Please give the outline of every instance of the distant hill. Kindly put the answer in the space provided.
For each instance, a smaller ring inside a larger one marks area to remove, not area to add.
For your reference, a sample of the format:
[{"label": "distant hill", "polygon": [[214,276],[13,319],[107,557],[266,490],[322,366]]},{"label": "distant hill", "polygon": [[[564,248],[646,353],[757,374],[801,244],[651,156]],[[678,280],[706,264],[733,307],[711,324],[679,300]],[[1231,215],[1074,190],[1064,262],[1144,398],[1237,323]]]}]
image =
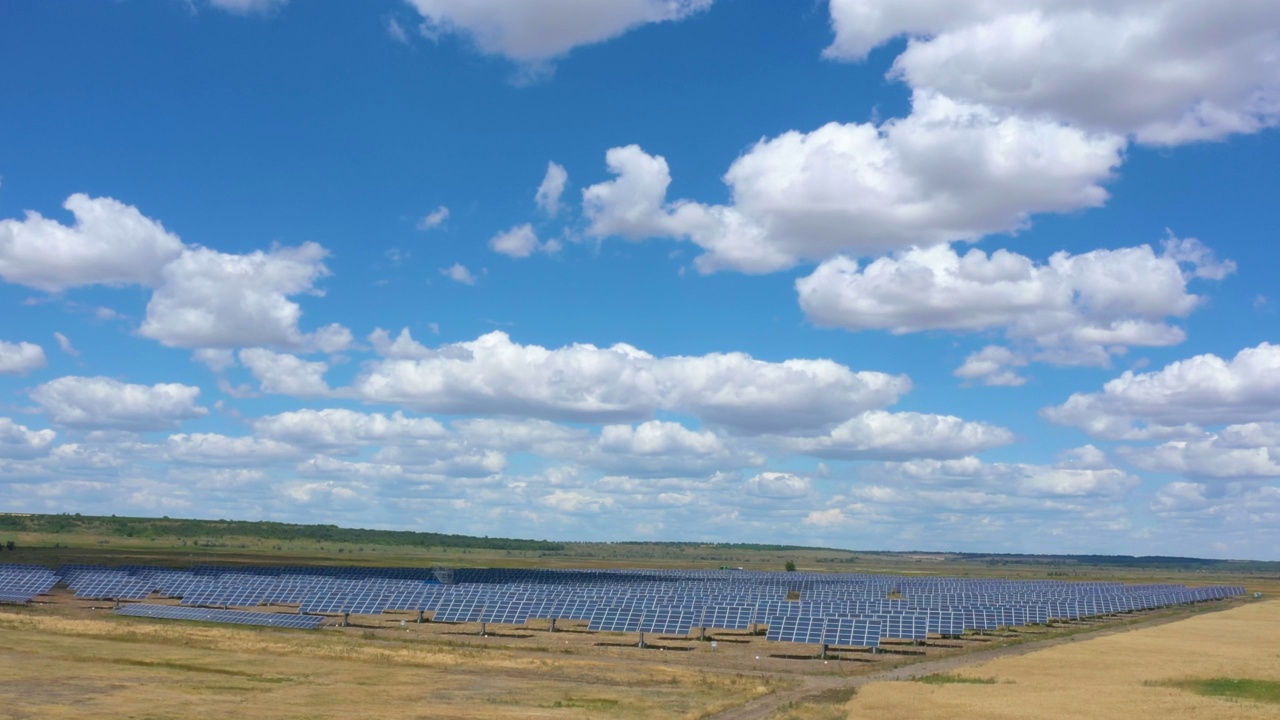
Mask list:
[{"label": "distant hill", "polygon": [[84,516],[77,514],[42,515],[34,514],[0,514],[0,531],[63,534],[78,533],[131,538],[170,537],[195,539],[252,538],[283,541],[303,540],[372,545],[460,548],[555,552],[565,550],[565,544],[541,540],[506,539],[426,532],[343,528],[333,525],[314,525],[261,521],[212,520],[102,516]]}]

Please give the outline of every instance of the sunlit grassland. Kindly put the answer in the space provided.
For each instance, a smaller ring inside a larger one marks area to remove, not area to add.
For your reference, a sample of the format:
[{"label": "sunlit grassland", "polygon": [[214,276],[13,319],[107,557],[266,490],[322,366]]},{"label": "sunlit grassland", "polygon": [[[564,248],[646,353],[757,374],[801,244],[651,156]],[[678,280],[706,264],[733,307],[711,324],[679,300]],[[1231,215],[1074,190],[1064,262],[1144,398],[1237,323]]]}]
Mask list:
[{"label": "sunlit grassland", "polygon": [[1205,696],[1267,703],[1280,704],[1280,680],[1263,680],[1243,678],[1193,678],[1147,683],[1152,686],[1173,687]]},{"label": "sunlit grassland", "polygon": [[[1178,622],[1075,641],[1020,656],[1002,658],[956,671],[956,677],[995,680],[991,683],[950,682],[936,685],[902,682],[873,683],[862,688],[847,707],[848,716],[929,720],[960,717],[1004,718],[1088,718],[1127,720],[1190,718],[1209,720],[1277,718],[1276,706],[1221,694],[1196,694],[1211,686],[1196,685],[1196,678],[1240,678],[1240,687],[1264,693],[1280,680],[1280,601],[1250,602],[1222,612],[1197,614]],[[1211,687],[1223,690],[1221,682]]]},{"label": "sunlit grassland", "polygon": [[784,705],[775,716],[773,720],[842,720],[848,715],[845,706],[856,693],[856,687],[840,687],[811,695],[802,700]]},{"label": "sunlit grassland", "polygon": [[511,718],[544,717],[697,718],[777,690],[786,683],[756,675],[711,672],[646,662],[619,663],[608,658],[576,657],[502,649],[380,642],[336,632],[276,630],[130,621],[112,616],[100,618],[53,617],[20,609],[0,609],[0,661],[7,670],[0,682],[0,708],[18,718],[353,718]]}]

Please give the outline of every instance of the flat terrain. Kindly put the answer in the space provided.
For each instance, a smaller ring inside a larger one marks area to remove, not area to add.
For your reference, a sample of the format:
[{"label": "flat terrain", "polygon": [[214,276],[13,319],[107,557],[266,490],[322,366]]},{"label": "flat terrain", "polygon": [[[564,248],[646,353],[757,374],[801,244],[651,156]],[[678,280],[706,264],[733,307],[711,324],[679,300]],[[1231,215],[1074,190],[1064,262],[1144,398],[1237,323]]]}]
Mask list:
[{"label": "flat terrain", "polygon": [[703,672],[695,667],[618,661],[606,654],[591,657],[440,642],[398,642],[345,631],[286,631],[137,621],[108,615],[98,618],[69,618],[33,612],[0,611],[0,662],[7,669],[0,681],[0,718],[353,718],[468,718],[697,717],[778,689],[786,683],[760,674]]},{"label": "flat terrain", "polygon": [[[1256,608],[1280,608],[1280,603],[1237,600],[946,640],[887,644],[883,653],[839,649],[823,662],[815,646],[774,643],[746,632],[715,632],[716,645],[686,637],[648,636],[649,649],[636,648],[637,635],[585,632],[585,623],[561,622],[553,634],[544,620],[525,626],[491,626],[483,638],[478,624],[414,623],[410,613],[352,617],[353,626],[304,631],[210,625],[118,617],[105,602],[77,600],[63,588],[28,607],[0,606],[0,718],[353,718],[675,718],[837,720],[874,706],[874,717],[1058,717],[1042,710],[1012,715],[987,714],[964,698],[996,698],[1009,713],[1034,705],[998,694],[1019,689],[1068,708],[1060,717],[1106,716],[1079,710],[1094,658],[1114,655],[1150,673],[1128,679],[1108,664],[1100,671],[1121,701],[1133,693],[1167,698],[1161,717],[1252,717],[1238,713],[1186,715],[1184,707],[1238,709],[1246,704],[1202,697],[1174,687],[1141,684],[1216,672],[1169,663],[1209,658],[1252,644],[1269,658],[1270,667],[1254,658],[1218,670],[1273,667],[1279,656],[1272,615],[1270,636],[1253,627],[1264,620],[1247,613],[1237,630],[1182,636],[1123,652],[1107,646],[1084,654],[1078,677],[1055,674],[1057,661],[1049,662],[1040,681],[1005,669],[966,669],[971,665],[1057,643],[1065,650],[1202,623]],[[415,546],[303,538],[134,536],[64,533],[17,533],[17,550],[5,550],[0,561],[58,566],[63,563],[187,565],[214,564],[548,567],[738,567],[777,570],[790,561],[803,570],[950,576],[1242,585],[1273,597],[1280,593],[1280,570],[1275,563],[1117,562],[1113,559],[866,553],[822,549],[627,543],[566,544],[558,550],[497,547]],[[958,672],[1000,677],[995,685],[932,685],[874,682],[927,672]],[[1280,717],[1280,708],[1271,705],[1257,717]]]},{"label": "flat terrain", "polygon": [[1168,624],[1067,643],[1017,657],[1006,657],[956,670],[956,677],[994,681],[980,684],[957,682],[935,685],[916,682],[878,682],[865,685],[845,707],[848,717],[926,720],[963,717],[999,720],[1088,718],[1124,720],[1187,718],[1202,720],[1247,720],[1253,718],[1280,718],[1280,705],[1228,698],[1202,696],[1170,684],[1185,680],[1223,678],[1280,681],[1280,601],[1253,603]]},{"label": "flat terrain", "polygon": [[957,667],[983,656],[1099,632],[1115,632],[1137,624],[1172,621],[1233,606],[1216,603],[1043,628],[1035,627],[960,640],[931,640],[927,645],[891,644],[880,654],[843,650],[822,661],[813,646],[772,643],[748,633],[716,633],[717,645],[687,637],[648,636],[649,649],[638,649],[636,635],[585,632],[582,623],[560,622],[561,632],[549,632],[545,621],[525,627],[490,626],[491,635],[481,638],[478,624],[414,623],[412,614],[352,617],[353,626],[301,632],[119,617],[103,602],[77,600],[64,590],[55,591],[49,601],[26,607],[0,607],[0,662],[7,670],[0,682],[0,718],[342,718],[372,716],[389,718],[806,717],[816,695],[826,710],[840,710],[848,690],[873,677],[943,664]]}]

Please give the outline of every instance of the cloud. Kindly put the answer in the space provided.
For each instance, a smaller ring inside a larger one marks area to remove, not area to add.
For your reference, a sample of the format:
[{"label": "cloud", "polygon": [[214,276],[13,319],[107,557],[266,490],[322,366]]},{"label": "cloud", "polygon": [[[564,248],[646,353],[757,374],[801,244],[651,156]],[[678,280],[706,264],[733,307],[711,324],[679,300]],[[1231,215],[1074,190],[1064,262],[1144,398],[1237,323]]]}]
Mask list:
[{"label": "cloud", "polygon": [[910,86],[1025,117],[1044,117],[1094,131],[1134,135],[1140,143],[1167,145],[1222,138],[1233,133],[1251,133],[1280,123],[1280,36],[1274,31],[1280,21],[1280,6],[1269,2],[1241,2],[1223,6],[1201,0],[1138,0],[1134,2],[1036,0],[1019,3],[954,3],[943,0],[831,0],[830,7],[835,40],[825,53],[826,57],[857,60],[891,39],[905,34],[910,40],[889,74]]},{"label": "cloud", "polygon": [[424,18],[424,32],[431,36],[458,34],[469,38],[482,53],[502,55],[512,60],[523,62],[545,61],[567,53],[574,47],[603,41],[645,24],[679,20],[711,6],[712,0],[615,0],[603,3],[596,0],[542,0],[534,4],[521,0],[407,0]]},{"label": "cloud", "polygon": [[1077,497],[1110,497],[1124,494],[1141,484],[1141,479],[1113,467],[1095,467],[1087,468],[1058,465],[1054,466],[1019,463],[985,463],[972,457],[959,460],[916,460],[900,463],[885,463],[881,469],[899,483],[924,483],[920,487],[931,491],[968,489],[982,492],[1030,498]]},{"label": "cloud", "polygon": [[44,350],[41,346],[33,343],[25,342],[14,343],[0,340],[0,374],[12,374],[25,375],[31,371],[46,366],[47,360]]},{"label": "cloud", "polygon": [[253,422],[254,433],[264,438],[283,442],[306,449],[332,451],[352,454],[369,445],[391,445],[446,438],[449,433],[438,421],[428,418],[409,418],[398,412],[391,415],[363,413],[344,409],[303,409],[261,418]]},{"label": "cloud", "polygon": [[405,44],[409,44],[409,38],[408,33],[401,23],[395,18],[389,18],[386,23],[386,29],[389,36],[393,39],[400,43]]},{"label": "cloud", "polygon": [[583,455],[592,433],[585,427],[570,427],[544,420],[532,419],[475,418],[453,421],[452,426],[457,432],[462,441],[472,446],[490,448],[513,452],[525,452],[547,457],[579,458]]},{"label": "cloud", "polygon": [[27,459],[42,456],[48,453],[57,435],[55,431],[48,429],[34,431],[5,417],[0,417],[0,458],[9,459]]},{"label": "cloud", "polygon": [[1145,470],[1199,478],[1236,479],[1280,477],[1280,422],[1233,424],[1215,433],[1206,433],[1198,439],[1169,441],[1154,447],[1123,447],[1118,450],[1125,460]]},{"label": "cloud", "polygon": [[250,437],[234,437],[211,433],[174,434],[166,440],[164,448],[167,459],[176,462],[200,465],[227,466],[257,466],[296,458],[300,454],[297,448],[277,441]]},{"label": "cloud", "polygon": [[592,496],[580,491],[572,490],[554,490],[538,500],[540,504],[560,512],[571,514],[595,514],[614,507],[615,503],[614,498]]},{"label": "cloud", "polygon": [[1249,546],[1261,541],[1261,547],[1273,546],[1278,537],[1276,530],[1280,525],[1280,486],[1254,486],[1241,483],[1232,483],[1222,486],[1191,482],[1173,482],[1160,489],[1151,503],[1151,511],[1161,518],[1176,523],[1170,530],[1182,537],[1190,536],[1193,542],[1202,547],[1208,542],[1218,543],[1231,540]]},{"label": "cloud", "polygon": [[958,458],[1013,443],[1016,437],[1009,430],[984,423],[966,421],[955,416],[933,415],[910,412],[893,413],[876,410],[866,412],[838,425],[828,433],[817,437],[782,437],[773,439],[777,444],[791,452],[825,458],[842,459],[875,459],[882,460],[924,458]]},{"label": "cloud", "polygon": [[417,229],[425,231],[435,229],[443,225],[450,218],[450,210],[445,206],[441,205],[427,215],[420,219],[416,225]]},{"label": "cloud", "polygon": [[811,490],[811,485],[809,479],[788,473],[774,472],[763,472],[752,477],[743,484],[743,491],[752,496],[770,499],[785,500],[801,498],[809,494]]},{"label": "cloud", "polygon": [[183,243],[159,223],[144,216],[135,208],[110,198],[94,198],[79,193],[69,196],[63,206],[76,218],[73,226],[67,226],[29,210],[24,220],[0,220],[0,279],[50,292],[57,292],[74,287],[97,284],[118,286],[136,284],[152,286],[159,282],[162,268],[183,252]]},{"label": "cloud", "polygon": [[548,450],[559,450],[560,459],[580,462],[595,469],[637,477],[648,477],[656,475],[693,475],[763,462],[765,458],[757,453],[731,448],[714,432],[707,430],[691,430],[678,423],[653,420],[635,426],[618,424],[604,426],[593,448],[584,444],[576,448],[565,443],[558,448],[548,446]]},{"label": "cloud", "polygon": [[339,326],[330,326],[313,335],[304,334],[297,326],[302,314],[300,306],[289,297],[305,293],[316,294],[315,283],[330,273],[323,263],[329,252],[317,244],[309,242],[297,247],[278,247],[241,255],[223,253],[202,247],[190,248],[162,269],[162,282],[151,297],[139,334],[171,347],[202,348],[223,348],[247,346],[305,347],[316,346],[334,352],[350,341],[350,333]]},{"label": "cloud", "polygon": [[139,431],[160,430],[177,427],[182,421],[206,416],[208,411],[196,404],[200,388],[176,383],[163,383],[150,386],[124,383],[110,378],[65,376],[41,385],[31,391],[31,397],[48,412],[54,423],[69,427],[94,430],[103,429]]},{"label": "cloud", "polygon": [[1200,434],[1193,426],[1271,420],[1280,419],[1280,346],[1264,343],[1244,349],[1229,361],[1212,354],[1205,354],[1172,363],[1160,370],[1144,373],[1129,371],[1106,383],[1100,393],[1075,393],[1062,405],[1044,409],[1041,414],[1054,423],[1079,427],[1091,435],[1105,439],[1144,439],[1177,434],[1194,437]]},{"label": "cloud", "polygon": [[1025,366],[1028,361],[1007,348],[999,346],[988,346],[967,356],[963,365],[954,372],[955,376],[968,380],[979,380],[983,385],[996,386],[1017,387],[1026,383],[1027,379],[1016,372],[1013,368]]},{"label": "cloud", "polygon": [[584,211],[590,221],[587,232],[592,236],[671,237],[689,239],[706,251],[695,262],[701,272],[729,269],[755,273],[778,271],[804,260],[822,260],[841,254],[859,256],[980,238],[988,234],[1023,230],[1035,213],[1067,211],[1100,206],[1109,196],[1101,185],[1120,163],[1125,140],[1120,136],[1088,133],[1053,122],[1000,116],[981,106],[956,102],[936,94],[916,92],[910,116],[881,123],[831,123],[809,133],[794,131],[762,140],[735,161],[723,178],[732,190],[732,205],[707,205],[687,200],[666,202],[670,174],[665,160],[633,146],[610,149],[605,160],[616,178],[583,190]]},{"label": "cloud", "polygon": [[266,14],[278,10],[287,4],[289,0],[209,0],[210,6],[235,14],[245,15],[256,14]]},{"label": "cloud", "polygon": [[840,508],[831,508],[824,510],[816,510],[809,513],[802,522],[806,524],[821,527],[834,527],[848,522],[848,519]]},{"label": "cloud", "polygon": [[80,353],[75,347],[67,336],[60,332],[54,332],[53,334],[62,352],[73,357],[79,357]]},{"label": "cloud", "polygon": [[193,359],[203,364],[215,373],[221,373],[237,364],[234,350],[223,348],[203,348],[193,351]]},{"label": "cloud", "polygon": [[1064,451],[1058,455],[1057,467],[1100,470],[1110,468],[1111,464],[1105,452],[1090,444]]},{"label": "cloud", "polygon": [[763,362],[740,353],[658,358],[626,344],[603,349],[583,343],[552,350],[537,346],[516,344],[503,332],[492,332],[472,341],[443,347],[435,356],[414,360],[388,358],[368,363],[354,382],[353,392],[368,401],[399,404],[422,411],[458,414],[489,414],[602,422],[647,419],[660,409],[689,413],[709,422],[749,432],[814,428],[844,420],[858,412],[890,405],[911,388],[908,378],[875,372],[857,372],[828,360],[790,360],[780,363]]},{"label": "cloud", "polygon": [[455,263],[453,266],[441,269],[440,274],[450,279],[463,284],[470,285],[474,285],[478,279],[464,266],[460,263]]},{"label": "cloud", "polygon": [[388,332],[378,327],[369,335],[368,340],[373,345],[375,352],[384,357],[395,359],[419,359],[431,357],[434,353],[431,349],[414,340],[408,328],[403,328],[395,340],[391,340]]},{"label": "cloud", "polygon": [[259,382],[263,392],[304,397],[311,396],[323,396],[329,394],[330,390],[323,377],[329,366],[323,362],[306,361],[294,355],[274,352],[263,348],[247,348],[239,351],[239,360],[254,376]]},{"label": "cloud", "polygon": [[[1162,255],[1146,245],[1071,255],[1065,251],[1055,253],[1045,265],[1003,249],[990,254],[974,248],[962,255],[950,246],[915,248],[870,262],[864,267],[844,256],[823,262],[812,274],[795,281],[800,303],[807,316],[818,325],[856,330],[883,329],[898,334],[930,330],[979,331],[1002,329],[1011,340],[1032,344],[1041,359],[1062,364],[1106,364],[1109,353],[1128,346],[1166,346],[1183,342],[1186,333],[1164,320],[1189,315],[1204,299],[1186,291],[1189,280],[1203,275],[1220,276],[1235,269],[1233,263],[1219,261],[1199,241],[1171,239]],[[1020,360],[989,349],[967,361],[961,377],[995,377],[1007,383],[1018,379],[1004,372]]]},{"label": "cloud", "polygon": [[535,203],[548,216],[554,218],[560,210],[560,201],[568,179],[568,174],[564,167],[554,162],[549,162],[544,178],[539,186],[535,195]]},{"label": "cloud", "polygon": [[545,252],[552,253],[560,250],[560,243],[553,241],[545,243],[540,242],[532,226],[527,223],[512,228],[496,235],[489,240],[489,246],[496,252],[515,258],[526,258],[536,252]]}]

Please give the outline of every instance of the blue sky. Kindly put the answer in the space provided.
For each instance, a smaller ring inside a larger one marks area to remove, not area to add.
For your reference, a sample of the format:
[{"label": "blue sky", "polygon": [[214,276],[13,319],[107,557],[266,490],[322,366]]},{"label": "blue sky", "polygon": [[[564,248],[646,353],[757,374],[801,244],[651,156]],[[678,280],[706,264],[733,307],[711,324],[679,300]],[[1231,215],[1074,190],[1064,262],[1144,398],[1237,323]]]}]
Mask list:
[{"label": "blue sky", "polygon": [[1117,553],[1280,559],[1280,347],[1277,332],[1275,170],[1280,158],[1280,6],[1183,0],[1025,2],[1017,10],[930,0],[790,3],[738,0],[389,0],[362,4],[296,0],[125,0],[20,4],[0,19],[0,378],[0,510],[283,520],[569,540],[659,539],[805,543],[865,549]]}]

